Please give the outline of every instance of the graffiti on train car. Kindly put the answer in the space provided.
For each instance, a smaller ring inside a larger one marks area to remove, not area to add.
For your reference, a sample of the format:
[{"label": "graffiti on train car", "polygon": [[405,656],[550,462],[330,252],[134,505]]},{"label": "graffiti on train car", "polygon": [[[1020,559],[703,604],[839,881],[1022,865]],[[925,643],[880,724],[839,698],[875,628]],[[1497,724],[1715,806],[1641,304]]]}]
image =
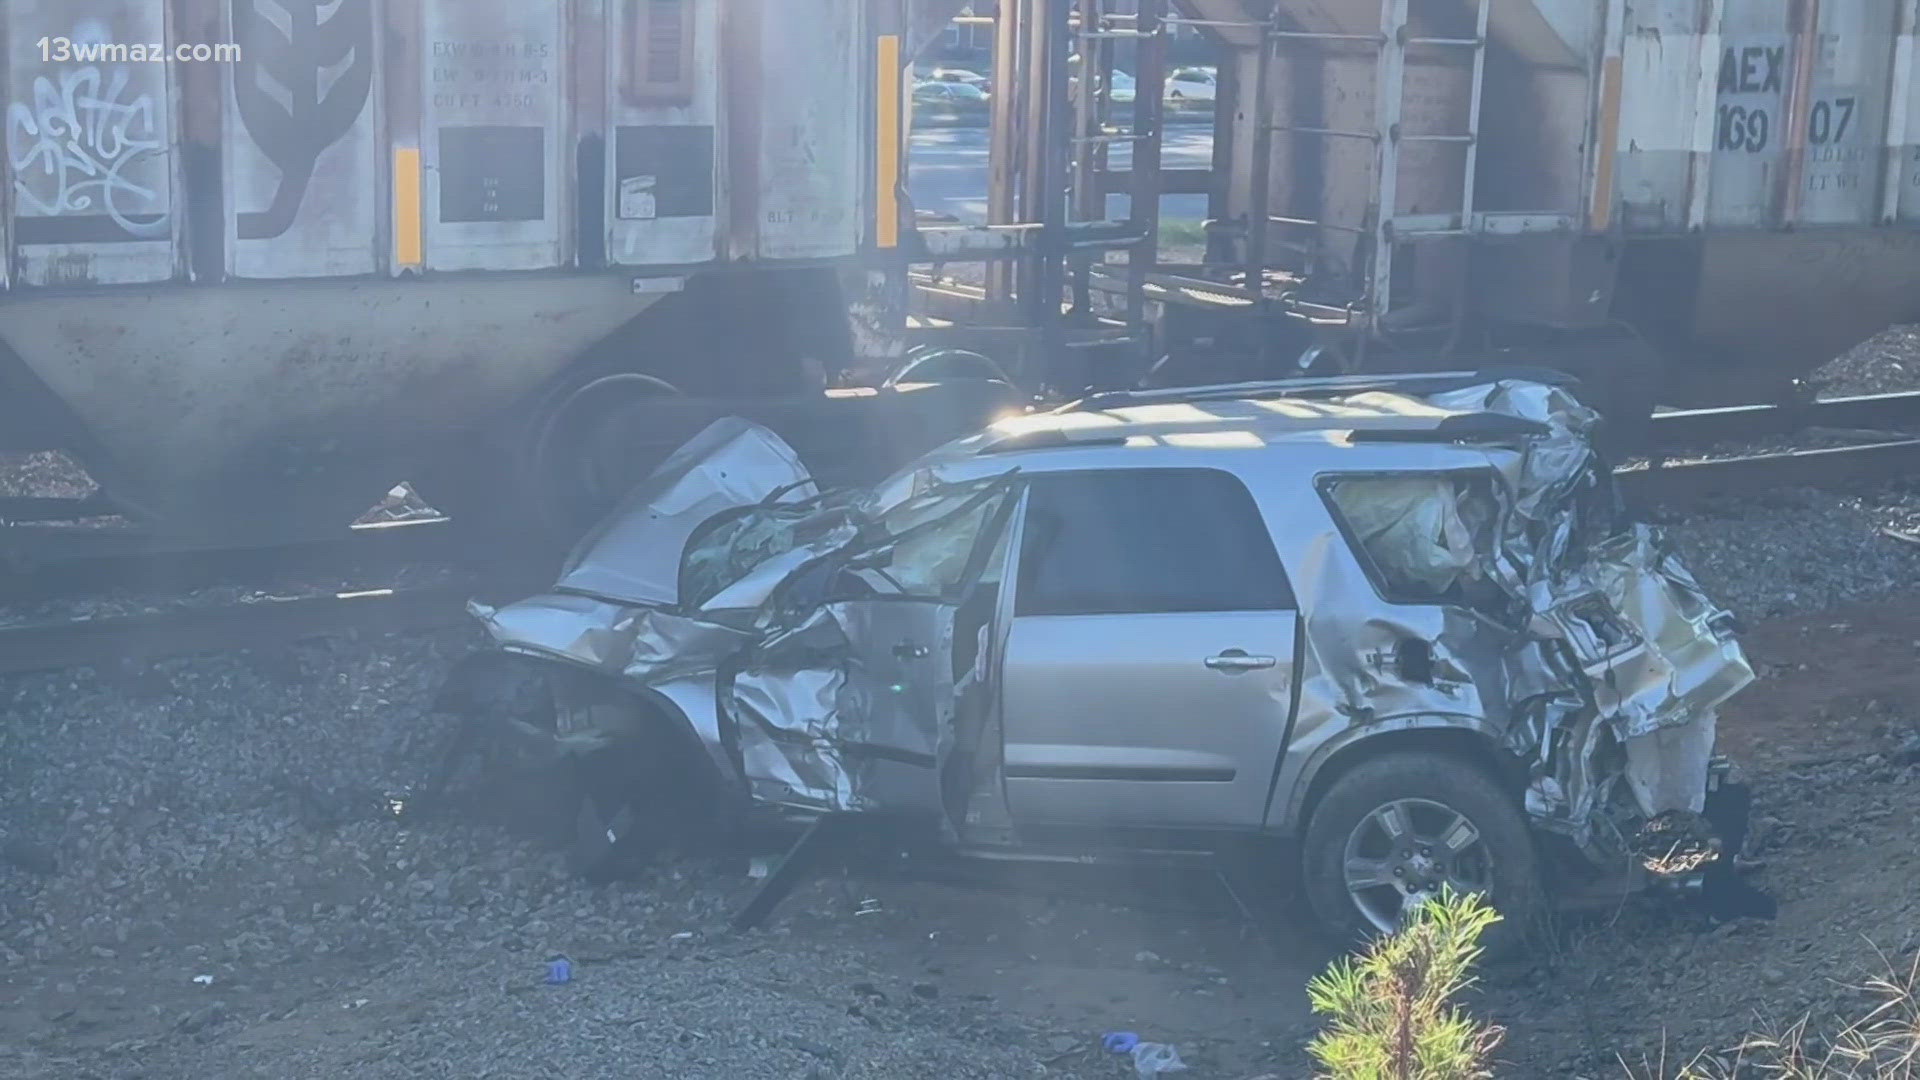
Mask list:
[{"label": "graffiti on train car", "polygon": [[39,76],[33,81],[30,100],[12,102],[7,110],[6,145],[19,213],[25,217],[106,219],[123,235],[89,235],[90,240],[165,238],[170,233],[166,193],[137,167],[142,161],[164,158],[165,138],[152,96],[132,89],[128,68],[88,65],[59,73],[57,77]]},{"label": "graffiti on train car", "polygon": [[293,224],[322,152],[350,131],[366,106],[372,87],[374,61],[372,0],[233,0],[233,31],[243,54],[233,85],[237,109],[251,139],[281,174],[275,193],[266,210],[240,213],[237,226],[240,239],[270,239],[283,235]]}]

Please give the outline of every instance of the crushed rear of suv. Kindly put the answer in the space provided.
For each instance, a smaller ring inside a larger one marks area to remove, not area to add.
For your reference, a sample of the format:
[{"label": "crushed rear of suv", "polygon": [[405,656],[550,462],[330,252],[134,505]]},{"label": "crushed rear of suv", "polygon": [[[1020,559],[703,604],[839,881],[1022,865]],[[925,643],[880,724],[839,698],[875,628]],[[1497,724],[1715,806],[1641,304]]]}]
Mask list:
[{"label": "crushed rear of suv", "polygon": [[543,720],[512,725],[557,756],[600,771],[583,813],[585,835],[654,834],[649,822],[732,819],[754,808],[796,817],[903,816],[933,827],[948,846],[973,854],[1110,850],[1239,850],[1223,837],[1291,840],[1250,850],[1288,850],[1317,916],[1340,933],[1385,930],[1442,887],[1487,892],[1519,927],[1555,893],[1619,892],[1654,878],[1693,880],[1722,853],[1710,795],[1716,709],[1752,679],[1726,612],[1709,601],[1658,530],[1627,522],[1589,440],[1597,418],[1561,387],[1531,379],[1438,375],[1381,380],[1313,380],[1107,395],[1007,421],[927,455],[870,491],[817,491],[796,454],[770,430],[722,419],[687,444],[580,546],[552,592],[497,609],[475,607],[502,654],[528,658],[553,675],[554,706]]}]

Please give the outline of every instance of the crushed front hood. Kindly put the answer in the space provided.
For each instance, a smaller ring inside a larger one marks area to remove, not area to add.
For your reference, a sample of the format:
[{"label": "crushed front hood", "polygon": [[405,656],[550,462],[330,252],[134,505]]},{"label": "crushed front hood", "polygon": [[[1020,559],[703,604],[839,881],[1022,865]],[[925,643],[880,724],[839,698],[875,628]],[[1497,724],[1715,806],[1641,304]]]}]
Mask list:
[{"label": "crushed front hood", "polygon": [[739,418],[727,417],[715,421],[671,455],[576,547],[556,587],[628,604],[672,606],[678,603],[682,555],[693,532],[721,512],[773,499],[792,503],[816,494],[809,474],[792,448],[771,430]]},{"label": "crushed front hood", "polygon": [[473,607],[499,647],[611,675],[636,688],[682,691],[695,679],[711,685],[714,716],[689,717],[696,731],[759,800],[820,812],[940,804],[939,764],[953,744],[953,612],[981,575],[1014,507],[1012,475],[950,485],[931,482],[881,498],[850,492],[817,493],[791,448],[768,428],[730,418],[714,424],[672,457],[580,546],[553,592],[497,608]]}]

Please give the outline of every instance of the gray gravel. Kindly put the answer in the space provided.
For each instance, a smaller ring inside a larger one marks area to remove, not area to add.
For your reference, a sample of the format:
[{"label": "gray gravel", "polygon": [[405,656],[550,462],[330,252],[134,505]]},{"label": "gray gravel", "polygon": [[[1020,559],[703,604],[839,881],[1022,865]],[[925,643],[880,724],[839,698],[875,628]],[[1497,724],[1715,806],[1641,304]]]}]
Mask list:
[{"label": "gray gravel", "polygon": [[[738,869],[685,861],[625,884],[594,889],[568,876],[552,839],[536,834],[513,792],[471,787],[449,810],[420,819],[391,812],[439,758],[450,722],[426,710],[448,666],[477,642],[459,631],[389,640],[333,639],[257,655],[170,660],[139,680],[102,680],[86,670],[0,680],[0,1075],[25,1077],[388,1076],[987,1077],[1128,1075],[1121,1062],[1089,1048],[1101,1030],[1134,1029],[1175,1039],[1199,1076],[1301,1075],[1300,1042],[1312,1028],[1299,987],[1324,958],[1298,939],[1238,940],[1248,926],[1229,911],[1169,918],[1130,905],[829,876],[805,886],[763,931],[734,936],[723,925],[754,885]],[[1920,497],[1893,488],[1865,497],[1802,492],[1712,507],[1668,520],[1714,593],[1748,617],[1812,610],[1912,589],[1920,574],[1920,546],[1882,536],[1885,526],[1920,531]],[[577,962],[575,983],[544,986],[544,962],[559,953]]]},{"label": "gray gravel", "polygon": [[[1024,964],[1030,948],[1073,948],[1070,963],[1139,968],[1140,943],[1153,937],[1128,913],[1112,936],[1088,929],[1110,908],[1090,901],[1062,909],[1054,898],[976,900],[934,886],[874,885],[832,875],[803,887],[766,930],[735,936],[723,926],[754,885],[743,873],[696,860],[669,865],[638,881],[595,889],[567,874],[554,844],[531,828],[512,792],[473,787],[436,815],[396,816],[391,809],[439,758],[450,723],[425,711],[450,663],[476,643],[463,632],[391,640],[318,642],[255,658],[226,656],[162,663],[137,687],[83,671],[0,680],[0,1074],[10,1077],[405,1076],[944,1077],[1113,1076],[1118,1062],[1090,1050],[1101,1029],[1141,1021],[1118,1011],[1114,980],[1098,973],[1084,981],[1083,1011],[1065,1019],[1060,994],[1018,1002],[1026,984],[980,971],[971,986],[941,965]],[[1155,958],[1144,1000],[1200,1004],[1226,979]],[[544,985],[545,961],[556,954],[574,959],[578,977],[569,985]],[[1300,967],[1248,972],[1249,983],[1286,975],[1298,997]],[[961,914],[941,920],[922,907],[943,897]],[[1178,956],[1179,943],[1152,943],[1160,955]]]},{"label": "gray gravel", "polygon": [[1812,380],[1819,388],[1819,397],[1830,397],[1920,390],[1920,326],[1898,326],[1883,332],[1824,365],[1813,373]]},{"label": "gray gravel", "polygon": [[[474,789],[442,815],[396,818],[391,805],[436,762],[449,722],[425,711],[449,664],[476,643],[466,632],[383,640],[334,639],[254,656],[168,661],[136,685],[83,671],[0,680],[0,1075],[24,1077],[504,1077],[543,1073],[583,1077],[1116,1077],[1129,1071],[1091,1048],[1100,1031],[1121,1028],[1174,1037],[1201,1076],[1301,1075],[1300,1042],[1312,1030],[1299,987],[1322,958],[1297,941],[1234,941],[1246,925],[1229,914],[1167,916],[1088,900],[959,892],[946,887],[831,877],[804,886],[766,930],[734,936],[723,925],[753,885],[736,870],[685,861],[621,886],[590,888],[567,875],[553,843],[532,833],[509,792]],[[1912,588],[1920,552],[1876,530],[1920,526],[1920,498],[1890,490],[1868,498],[1807,493],[1730,504],[1670,520],[1710,589],[1748,616],[1812,609]],[[544,986],[544,962],[558,953],[576,961],[574,983]]]},{"label": "gray gravel", "polygon": [[[1168,916],[1091,899],[986,893],[831,876],[803,887],[766,930],[734,936],[723,925],[754,885],[736,869],[688,860],[616,886],[592,888],[567,875],[552,839],[536,834],[515,792],[471,788],[446,812],[422,818],[392,812],[437,760],[450,729],[426,708],[450,664],[477,642],[465,632],[391,639],[335,639],[254,655],[172,660],[138,681],[81,671],[0,680],[0,1075],[11,1077],[796,1077],[1121,1077],[1132,1071],[1090,1047],[1101,1031],[1122,1028],[1176,1040],[1200,1077],[1304,1076],[1299,1042],[1312,1028],[1299,987],[1324,958],[1297,940],[1250,940],[1232,913]],[[1717,503],[1664,517],[1712,594],[1751,620],[1913,593],[1920,575],[1920,539],[1920,488],[1894,485],[1866,494],[1799,492]],[[1827,367],[1827,394],[1920,388],[1920,332],[1908,328]],[[212,591],[203,596],[113,596],[98,610],[0,608],[0,619],[113,613],[232,598]],[[544,964],[554,954],[574,959],[575,982],[544,986]],[[388,501],[389,514],[419,510],[404,491]],[[57,462],[33,460],[31,471],[59,481]]]},{"label": "gray gravel", "polygon": [[[1681,514],[1667,513],[1654,518],[1674,535],[1700,581],[1717,600],[1747,619],[1821,611],[1856,602],[1887,598],[1920,590],[1920,489],[1905,485],[1890,485],[1862,495],[1810,490],[1789,490],[1758,498],[1715,501]],[[1914,538],[1897,539],[1888,530]]]},{"label": "gray gravel", "polygon": [[54,451],[0,452],[0,496],[34,496],[56,498],[83,498],[95,492],[98,488],[82,467],[66,454]]}]

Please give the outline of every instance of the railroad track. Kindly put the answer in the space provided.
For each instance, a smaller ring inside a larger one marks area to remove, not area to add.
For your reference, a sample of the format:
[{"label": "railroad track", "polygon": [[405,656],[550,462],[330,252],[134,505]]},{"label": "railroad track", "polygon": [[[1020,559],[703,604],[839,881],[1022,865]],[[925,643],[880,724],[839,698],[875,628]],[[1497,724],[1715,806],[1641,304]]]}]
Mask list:
[{"label": "railroad track", "polygon": [[351,632],[375,634],[430,630],[452,626],[467,618],[464,605],[474,589],[445,586],[413,589],[384,589],[297,598],[266,598],[237,603],[177,608],[158,613],[60,621],[0,627],[0,674],[14,674],[96,664],[139,664],[162,657],[214,652],[237,652],[279,646],[328,634]]},{"label": "railroad track", "polygon": [[[1920,475],[1920,393],[1908,392],[1767,405],[1744,405],[1660,413],[1652,418],[1647,464],[1625,468],[1616,473],[1624,495],[1643,505],[1680,503],[1710,496],[1750,495],[1783,487],[1836,487]],[[1721,443],[1822,434],[1849,440],[1855,445],[1746,453],[1722,458],[1673,461],[1671,456]]]},{"label": "railroad track", "polygon": [[1628,467],[1615,472],[1623,495],[1637,505],[1679,504],[1715,496],[1745,496],[1788,487],[1832,488],[1910,477],[1920,477],[1920,439],[1897,439],[1862,445],[1756,454],[1729,458]]},{"label": "railroad track", "polygon": [[1695,448],[1722,442],[1769,438],[1817,429],[1850,432],[1896,432],[1912,430],[1920,435],[1920,392],[1903,392],[1776,404],[1740,405],[1659,413],[1652,418],[1650,451],[1658,453]]},{"label": "railroad track", "polygon": [[[213,605],[181,607],[157,613],[0,626],[0,675],[91,665],[135,665],[166,656],[256,650],[336,633],[380,634],[441,629],[467,622],[466,602],[482,592],[488,600],[512,600],[544,587],[545,583],[523,578],[519,584],[498,583],[482,589],[470,585],[380,589],[283,599],[268,598]],[[1895,475],[1920,475],[1920,438],[1879,445],[1758,455],[1656,468],[1628,468],[1616,474],[1628,499],[1642,506],[1690,502],[1708,494],[1747,494],[1788,485],[1831,486],[1842,480],[1870,480]]]},{"label": "railroad track", "polygon": [[[484,590],[487,599],[513,599],[544,587],[546,582],[522,570],[483,590],[468,585],[373,589],[313,596],[179,607],[156,613],[0,626],[0,675],[102,663],[140,663],[163,656],[256,649],[341,632],[388,633],[438,629],[464,623],[466,600]],[[1900,428],[1920,428],[1920,394],[1890,394],[1784,406],[1740,406],[1661,414],[1653,420],[1654,444],[1663,453],[1745,439],[1763,439],[1818,428],[1884,437],[1864,444],[1675,462],[1658,457],[1615,473],[1625,496],[1639,506],[1682,504],[1715,495],[1750,495],[1787,486],[1829,487],[1920,475],[1920,437],[1901,437]],[[354,531],[350,539],[274,548],[154,552],[100,542],[91,550],[65,549],[60,560],[25,577],[0,576],[0,599],[66,595],[79,581],[96,590],[104,583],[186,588],[189,582],[252,572],[350,565],[448,559],[463,550],[459,534],[448,521],[374,525]]]},{"label": "railroad track", "polygon": [[448,518],[357,525],[339,535],[295,543],[254,546],[208,543],[173,546],[134,529],[97,529],[60,525],[0,525],[0,601],[65,598],[116,589],[185,590],[227,582],[258,581],[287,573],[378,576],[383,569],[422,563],[462,563],[479,550]]}]

